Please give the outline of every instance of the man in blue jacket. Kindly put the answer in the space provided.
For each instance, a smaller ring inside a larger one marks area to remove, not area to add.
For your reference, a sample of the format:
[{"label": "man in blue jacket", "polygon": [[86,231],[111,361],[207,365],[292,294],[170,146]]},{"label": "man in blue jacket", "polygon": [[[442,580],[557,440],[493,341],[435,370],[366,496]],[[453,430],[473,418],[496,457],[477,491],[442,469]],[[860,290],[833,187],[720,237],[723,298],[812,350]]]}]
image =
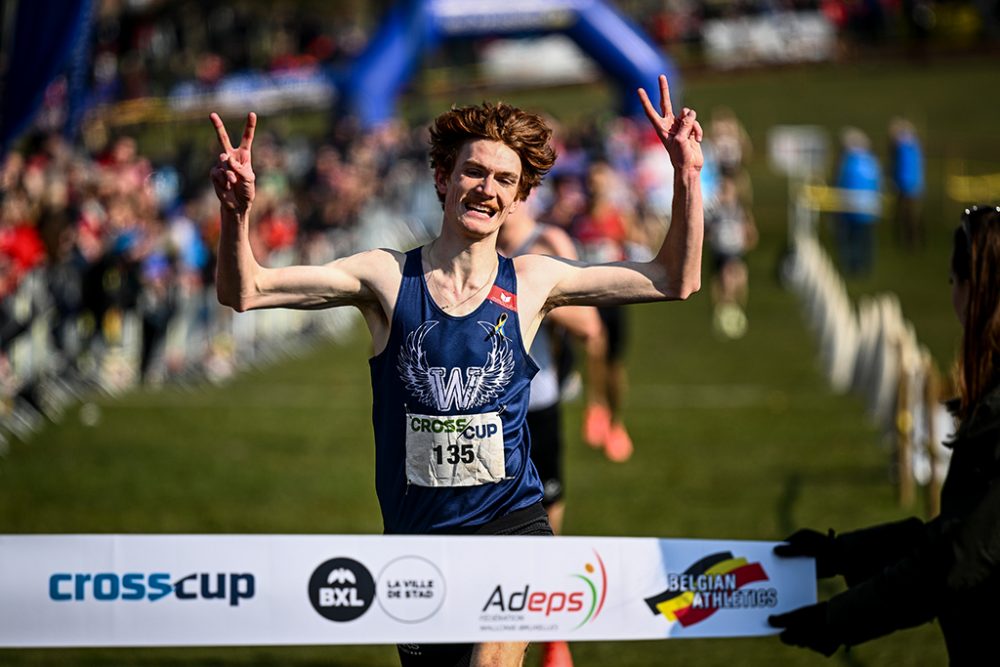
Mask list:
[{"label": "man in blue jacket", "polygon": [[842,153],[836,184],[842,191],[841,209],[837,221],[837,236],[842,270],[848,275],[855,276],[869,274],[874,260],[874,226],[881,216],[881,173],[878,161],[871,151],[869,138],[859,128],[847,127],[841,133]]},{"label": "man in blue jacket", "polygon": [[889,129],[891,141],[890,152],[892,181],[896,192],[896,204],[894,216],[894,223],[896,239],[904,248],[911,249],[922,246],[925,241],[925,233],[920,214],[920,203],[924,190],[924,165],[922,149],[913,124],[905,118],[894,118]]}]

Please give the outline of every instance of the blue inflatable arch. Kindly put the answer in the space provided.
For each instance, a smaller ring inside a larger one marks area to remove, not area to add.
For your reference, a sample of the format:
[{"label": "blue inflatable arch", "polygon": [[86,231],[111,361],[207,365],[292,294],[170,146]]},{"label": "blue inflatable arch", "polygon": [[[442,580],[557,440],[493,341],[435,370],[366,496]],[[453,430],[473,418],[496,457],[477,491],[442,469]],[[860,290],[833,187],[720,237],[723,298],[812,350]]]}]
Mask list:
[{"label": "blue inflatable arch", "polygon": [[635,25],[603,0],[402,0],[395,5],[356,62],[344,85],[343,98],[348,112],[358,117],[365,127],[373,127],[386,121],[394,115],[397,96],[414,72],[422,54],[435,48],[441,41],[453,37],[506,34],[565,34],[593,59],[620,91],[621,110],[628,115],[642,113],[636,94],[636,88],[645,87],[656,104],[657,76],[665,72],[671,82],[671,94],[676,106],[680,80],[673,63],[658,51]]}]

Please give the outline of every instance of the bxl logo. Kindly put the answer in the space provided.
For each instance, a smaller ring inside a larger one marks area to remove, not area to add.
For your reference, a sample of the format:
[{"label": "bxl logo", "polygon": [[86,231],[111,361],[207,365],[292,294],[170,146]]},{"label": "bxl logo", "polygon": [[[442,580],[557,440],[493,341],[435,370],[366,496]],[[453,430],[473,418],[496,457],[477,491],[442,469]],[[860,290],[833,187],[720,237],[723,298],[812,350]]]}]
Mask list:
[{"label": "bxl logo", "polygon": [[343,622],[355,620],[364,614],[371,605],[375,596],[375,585],[373,577],[365,566],[355,560],[347,558],[335,558],[322,563],[313,573],[309,582],[309,597],[314,608],[319,614],[332,621]]},{"label": "bxl logo", "polygon": [[319,603],[321,607],[361,607],[365,606],[365,602],[357,598],[357,589],[321,588]]}]

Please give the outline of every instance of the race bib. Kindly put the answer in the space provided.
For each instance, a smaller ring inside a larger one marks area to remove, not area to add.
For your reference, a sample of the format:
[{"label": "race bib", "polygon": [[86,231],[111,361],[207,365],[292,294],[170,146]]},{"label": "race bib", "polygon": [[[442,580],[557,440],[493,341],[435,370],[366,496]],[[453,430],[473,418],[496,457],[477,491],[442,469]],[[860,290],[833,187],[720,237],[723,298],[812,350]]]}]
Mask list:
[{"label": "race bib", "polygon": [[406,470],[408,482],[417,486],[436,487],[453,487],[474,486],[497,482],[505,478],[505,464],[502,423],[498,412],[489,412],[481,414],[445,416],[406,414]]}]

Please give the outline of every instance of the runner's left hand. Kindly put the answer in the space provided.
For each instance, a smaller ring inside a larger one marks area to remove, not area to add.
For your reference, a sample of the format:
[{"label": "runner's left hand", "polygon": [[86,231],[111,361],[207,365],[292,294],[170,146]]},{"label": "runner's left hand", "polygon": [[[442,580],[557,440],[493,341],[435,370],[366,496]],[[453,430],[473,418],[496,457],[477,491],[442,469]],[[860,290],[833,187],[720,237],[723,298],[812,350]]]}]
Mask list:
[{"label": "runner's left hand", "polygon": [[646,92],[643,88],[637,90],[646,115],[669,155],[675,171],[693,170],[699,172],[705,162],[700,145],[704,137],[703,129],[697,120],[695,110],[684,107],[680,115],[674,115],[669,94],[669,86],[665,75],[659,76],[660,97],[660,113],[655,110]]}]

